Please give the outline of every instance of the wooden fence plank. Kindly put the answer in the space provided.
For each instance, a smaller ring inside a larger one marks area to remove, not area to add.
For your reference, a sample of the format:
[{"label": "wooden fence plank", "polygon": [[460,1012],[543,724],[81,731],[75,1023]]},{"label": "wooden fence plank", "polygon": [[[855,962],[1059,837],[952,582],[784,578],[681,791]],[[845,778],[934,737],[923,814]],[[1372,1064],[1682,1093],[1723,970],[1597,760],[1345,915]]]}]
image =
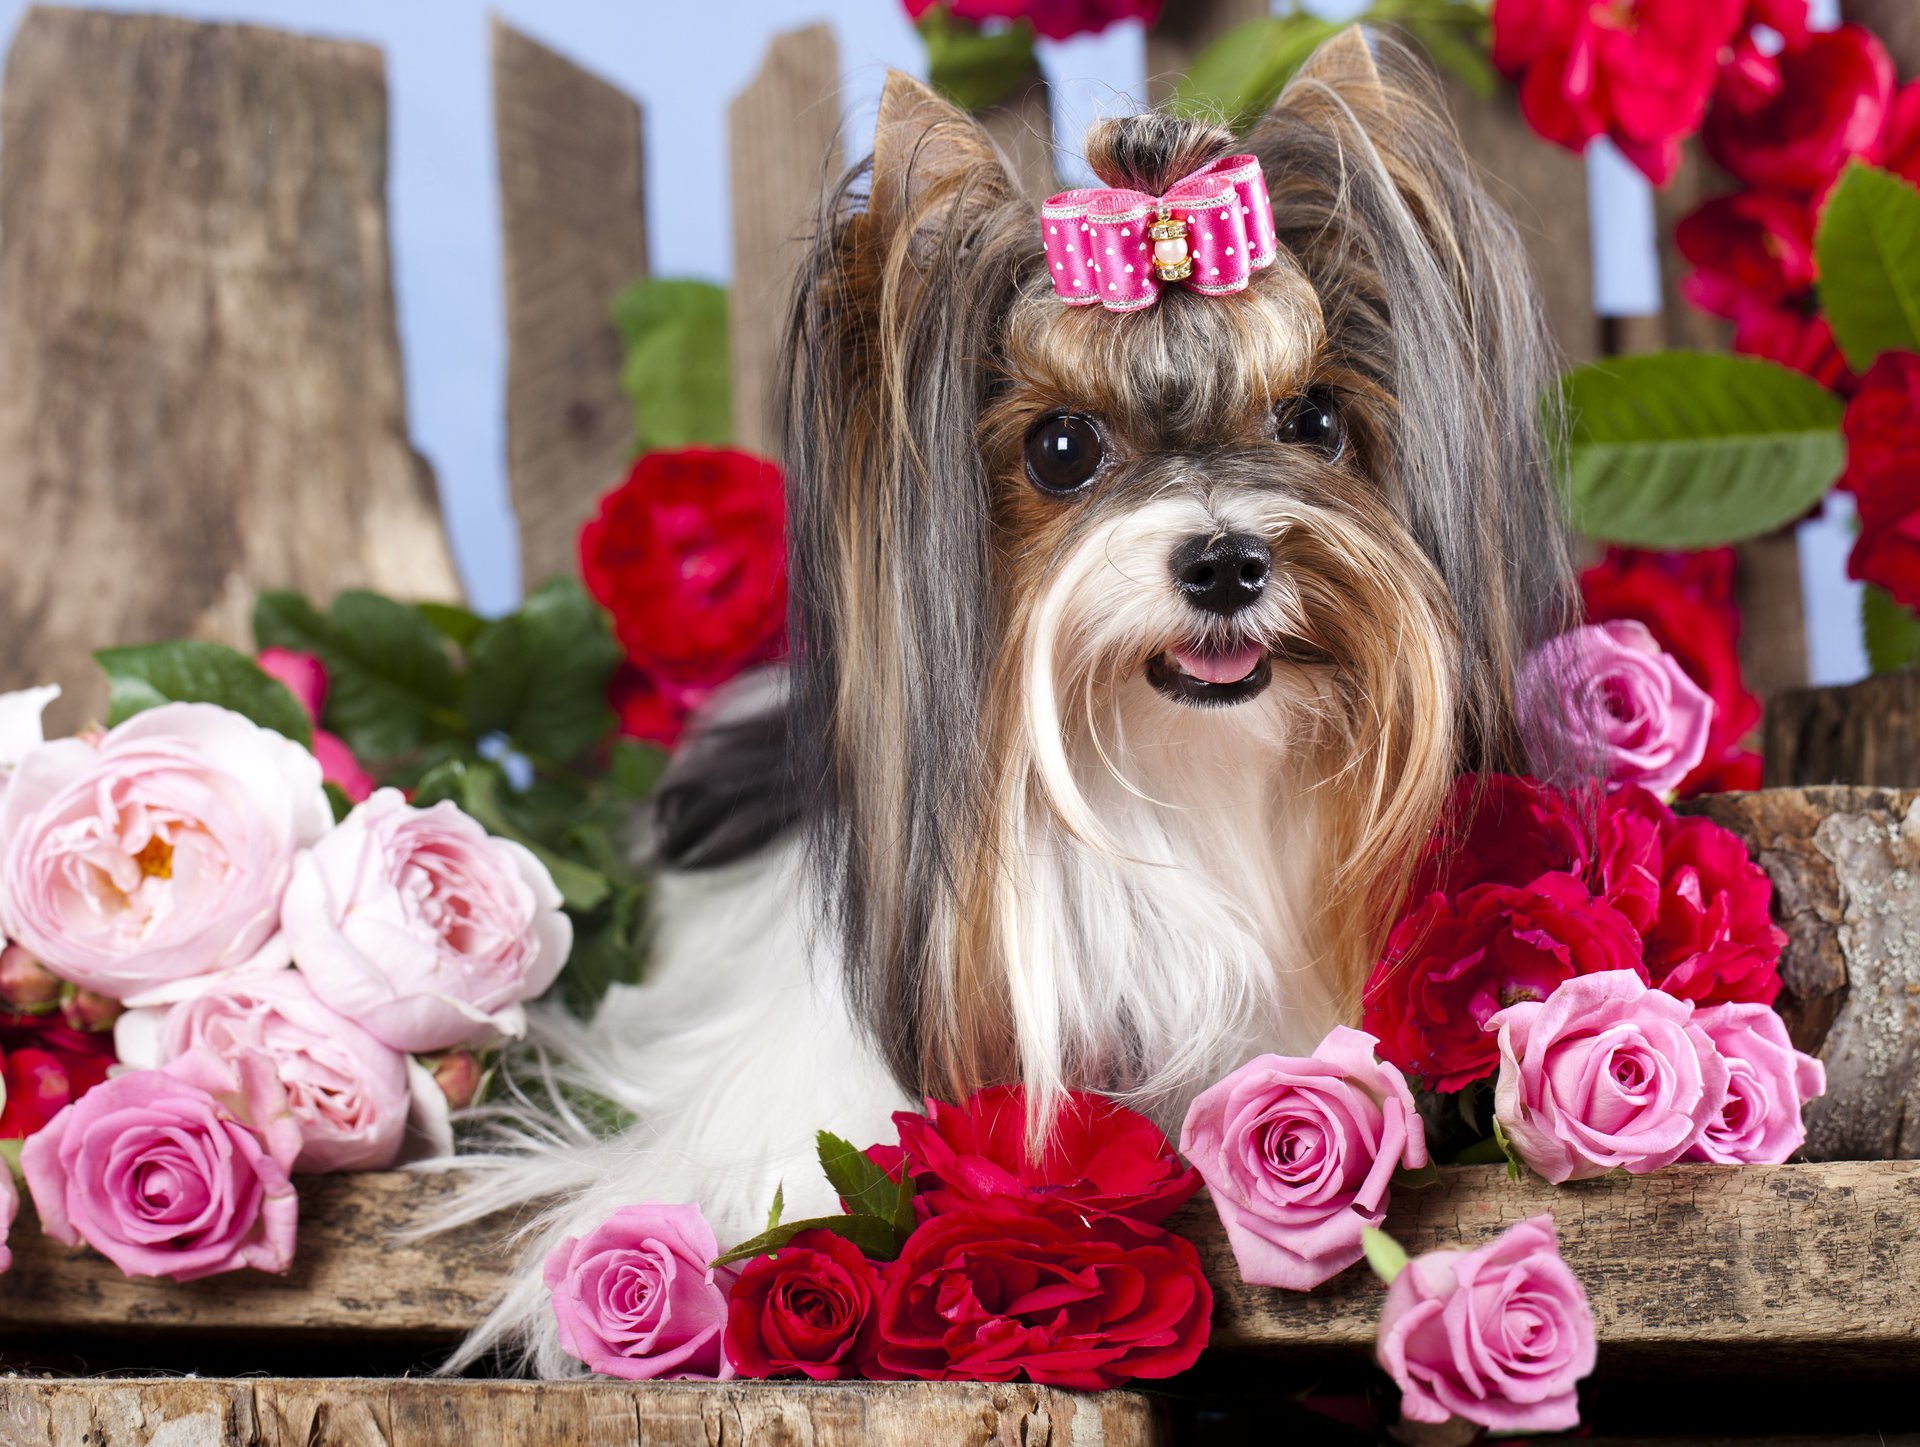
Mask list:
[{"label": "wooden fence plank", "polygon": [[448,600],[460,593],[428,467],[409,444],[391,279],[386,206],[387,114],[383,61],[375,48],[251,27],[34,7],[13,35],[0,103],[0,508],[16,546],[0,581],[0,689],[51,679],[70,689],[50,725],[63,732],[99,712],[105,696],[87,656],[101,645],[197,634],[243,645],[254,591],[290,585],[324,596],[349,584]]},{"label": "wooden fence plank", "polygon": [[162,1443],[196,1447],[459,1447],[467,1443],[525,1447],[740,1447],[779,1442],[821,1447],[919,1447],[964,1442],[984,1447],[1162,1447],[1171,1440],[1164,1404],[1142,1394],[1115,1392],[1087,1395],[1019,1383],[572,1382],[268,1379],[0,1380],[0,1438],[10,1447],[141,1447]]},{"label": "wooden fence plank", "polygon": [[519,529],[522,582],[528,592],[554,576],[576,571],[576,533],[600,497],[623,477],[633,448],[632,407],[618,384],[623,348],[609,318],[609,305],[621,288],[647,274],[642,114],[637,102],[616,88],[494,17],[491,22],[494,122],[501,205],[508,347],[507,441],[510,488]]},{"label": "wooden fence plank", "polygon": [[1000,101],[975,114],[1008,161],[1013,177],[1026,196],[1037,203],[1059,190],[1049,86],[1037,67]]},{"label": "wooden fence plank", "polygon": [[[1655,1367],[1665,1376],[1734,1365],[1759,1371],[1778,1363],[1836,1371],[1920,1370],[1920,1260],[1904,1247],[1920,1206],[1920,1162],[1744,1167],[1678,1166],[1649,1177],[1609,1179],[1556,1189],[1532,1178],[1511,1183],[1500,1168],[1448,1167],[1435,1187],[1396,1196],[1387,1227],[1412,1250],[1480,1242],[1517,1219],[1545,1212],[1556,1215],[1568,1258],[1593,1297],[1607,1368]],[[294,1268],[285,1279],[240,1273],[189,1284],[127,1280],[100,1258],[48,1242],[26,1218],[13,1230],[14,1267],[0,1296],[0,1340],[23,1344],[52,1335],[166,1332],[169,1343],[243,1333],[255,1344],[339,1337],[444,1346],[476,1324],[513,1259],[486,1225],[396,1247],[392,1233],[429,1216],[446,1181],[402,1173],[303,1179],[300,1242]],[[1218,1222],[1203,1199],[1174,1222],[1199,1245],[1218,1294],[1213,1343],[1219,1351],[1360,1362],[1371,1348],[1381,1289],[1360,1267],[1308,1296],[1242,1285]]]},{"label": "wooden fence plank", "polygon": [[1148,103],[1158,105],[1166,101],[1195,58],[1214,41],[1234,27],[1270,13],[1272,0],[1180,0],[1163,6],[1155,23],[1146,31],[1145,64]]},{"label": "wooden fence plank", "polygon": [[1903,80],[1920,75],[1920,8],[1910,0],[1840,0],[1840,11],[1843,19],[1859,24],[1872,31],[1885,42]]},{"label": "wooden fence plank", "polygon": [[732,199],[733,263],[729,321],[735,442],[745,450],[769,455],[774,451],[774,389],[781,373],[781,348],[802,244],[815,223],[821,198],[842,172],[842,155],[838,49],[829,26],[818,24],[775,35],[753,80],[731,100],[728,116]]}]

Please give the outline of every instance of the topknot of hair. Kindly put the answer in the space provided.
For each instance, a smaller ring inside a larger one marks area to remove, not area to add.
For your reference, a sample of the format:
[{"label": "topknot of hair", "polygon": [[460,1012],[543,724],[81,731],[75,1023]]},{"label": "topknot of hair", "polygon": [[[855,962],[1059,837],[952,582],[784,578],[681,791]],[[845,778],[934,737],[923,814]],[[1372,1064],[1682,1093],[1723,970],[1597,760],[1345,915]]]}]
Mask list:
[{"label": "topknot of hair", "polygon": [[1108,186],[1160,194],[1197,169],[1233,151],[1236,139],[1226,128],[1159,112],[1144,113],[1100,121],[1088,132],[1085,157],[1094,173]]}]

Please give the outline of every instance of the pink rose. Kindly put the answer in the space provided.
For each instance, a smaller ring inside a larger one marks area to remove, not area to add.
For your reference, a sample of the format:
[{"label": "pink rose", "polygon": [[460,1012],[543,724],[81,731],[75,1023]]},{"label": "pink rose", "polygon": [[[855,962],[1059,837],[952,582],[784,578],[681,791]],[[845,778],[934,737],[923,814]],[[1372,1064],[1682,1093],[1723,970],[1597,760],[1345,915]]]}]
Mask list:
[{"label": "pink rose", "polygon": [[1730,1074],[1727,1099],[1718,1117],[1710,1121],[1686,1159],[1731,1164],[1783,1164],[1804,1144],[1806,1130],[1801,1112],[1806,1102],[1825,1093],[1826,1077],[1822,1062],[1793,1048],[1781,1017],[1767,1004],[1729,1003],[1698,1010],[1693,1020],[1724,1058]]},{"label": "pink rose", "polygon": [[584,1238],[566,1238],[547,1257],[543,1276],[550,1289],[562,1347],[597,1373],[630,1379],[730,1379],[734,1374],[722,1348],[733,1271],[710,1269],[708,1264],[721,1253],[715,1234],[696,1205],[636,1205],[622,1208]]},{"label": "pink rose", "polygon": [[8,935],[62,978],[115,999],[135,999],[155,987],[239,966],[270,940],[297,850],[321,837],[333,821],[315,758],[299,745],[223,708],[201,704],[168,704],[139,714],[103,735],[46,742],[26,753],[0,802],[0,883]]},{"label": "pink rose", "polygon": [[285,969],[270,973],[236,977],[165,1010],[137,1010],[122,1018],[115,1031],[120,1060],[134,1066],[159,1066],[201,1047],[226,1060],[255,1051],[273,1062],[304,1140],[296,1169],[310,1172],[376,1170],[393,1166],[403,1143],[411,1104],[406,1057],[319,1001],[298,971]]},{"label": "pink rose", "polygon": [[160,1069],[125,1072],[97,1085],[27,1140],[21,1153],[23,1170],[45,1234],[70,1245],[88,1244],[130,1276],[168,1276],[183,1282],[244,1267],[279,1273],[289,1267],[294,1249],[298,1204],[288,1173],[300,1149],[300,1134],[270,1060],[253,1053],[228,1061],[197,1050]]},{"label": "pink rose", "polygon": [[313,752],[327,782],[335,783],[352,803],[363,802],[375,789],[375,781],[368,775],[344,740],[320,726],[328,682],[324,664],[317,656],[278,647],[263,650],[257,657],[257,666],[289,688],[313,723]]},{"label": "pink rose", "polygon": [[19,1208],[19,1193],[11,1170],[4,1162],[0,1162],[0,1273],[11,1268],[12,1258],[8,1237]]},{"label": "pink rose", "polygon": [[1501,1011],[1491,1023],[1499,1029],[1500,1070],[1495,1093],[1495,1117],[1511,1146],[1532,1169],[1554,1184],[1601,1175],[1618,1167],[1637,1174],[1659,1169],[1684,1157],[1710,1123],[1719,1119],[1727,1098],[1730,1071],[1709,1037],[1693,1019],[1693,1004],[1652,988],[1631,971],[1611,971],[1567,980],[1544,1002],[1523,1002]]},{"label": "pink rose", "polygon": [[1659,645],[1644,623],[1618,620],[1578,627],[1543,644],[1522,665],[1518,688],[1530,744],[1544,760],[1567,759],[1601,765],[1610,784],[1638,784],[1657,794],[1671,793],[1703,760],[1714,717],[1714,702]]},{"label": "pink rose", "polygon": [[1427,1163],[1424,1130],[1408,1085],[1397,1067],[1377,1061],[1373,1036],[1336,1026],[1307,1059],[1261,1055],[1201,1094],[1192,1104],[1183,1127],[1180,1147],[1207,1184],[1246,1282],[1308,1291],[1361,1259],[1363,1231],[1384,1219],[1392,1176],[1400,1166],[1417,1169]]},{"label": "pink rose", "polygon": [[1439,1423],[1456,1416],[1498,1432],[1558,1432],[1578,1425],[1577,1382],[1594,1370],[1597,1340],[1591,1309],[1581,1285],[1560,1256],[1552,1217],[1544,1215],[1517,1223],[1493,1241],[1469,1251],[1434,1251],[1410,1261],[1390,1285],[1377,1330],[1377,1359],[1401,1389],[1403,1416],[1416,1422]]},{"label": "pink rose", "polygon": [[515,842],[492,836],[449,801],[415,810],[397,790],[381,789],[297,860],[281,918],[293,958],[319,998],[397,1051],[432,1052],[525,1032],[523,1002],[544,992],[568,957],[573,933],[550,874],[531,852]]}]

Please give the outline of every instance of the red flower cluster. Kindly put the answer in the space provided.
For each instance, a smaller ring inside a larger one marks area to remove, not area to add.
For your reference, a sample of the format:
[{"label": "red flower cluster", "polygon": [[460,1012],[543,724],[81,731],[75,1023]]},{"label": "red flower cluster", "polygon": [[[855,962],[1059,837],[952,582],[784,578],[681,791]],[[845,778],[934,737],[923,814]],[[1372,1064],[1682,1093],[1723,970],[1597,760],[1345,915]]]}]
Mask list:
[{"label": "red flower cluster", "polygon": [[79,1030],[65,1023],[59,1014],[0,1013],[0,1055],[4,1061],[5,1106],[0,1112],[0,1140],[18,1140],[35,1134],[59,1112],[103,1080],[116,1060],[111,1033]]},{"label": "red flower cluster", "polygon": [[1522,112],[1541,136],[1577,152],[1604,134],[1655,184],[1666,184],[1678,166],[1682,142],[1700,128],[1724,65],[1743,74],[1766,66],[1750,36],[1758,23],[1804,38],[1806,0],[1604,0],[1495,0],[1492,12],[1494,65],[1518,83]]},{"label": "red flower cluster", "polygon": [[1858,25],[1809,35],[1802,12],[1797,26],[1780,26],[1787,44],[1774,58],[1753,53],[1722,70],[1702,133],[1707,152],[1748,191],[1711,200],[1683,219],[1676,230],[1677,247],[1693,268],[1681,291],[1696,307],[1735,322],[1734,349],[1800,370],[1829,388],[1849,393],[1856,382],[1815,302],[1813,241],[1820,209],[1846,162],[1856,157],[1920,180],[1920,87],[1896,91],[1895,69],[1881,41]]},{"label": "red flower cluster", "polygon": [[1869,370],[1848,405],[1843,427],[1848,444],[1848,464],[1838,486],[1854,494],[1861,529],[1848,562],[1848,576],[1878,585],[1907,607],[1920,607],[1920,356],[1903,352],[1884,352]]},{"label": "red flower cluster", "polygon": [[1137,19],[1151,25],[1158,17],[1162,0],[906,0],[907,13],[917,21],[936,4],[943,4],[953,17],[976,25],[984,21],[1029,21],[1040,36],[1054,40],[1064,40],[1080,34],[1097,33],[1116,22]]},{"label": "red flower cluster", "polygon": [[1676,789],[1680,796],[1758,788],[1761,780],[1761,758],[1742,743],[1761,720],[1761,703],[1744,685],[1737,649],[1740,618],[1734,595],[1735,554],[1728,548],[1689,554],[1660,554],[1615,548],[1581,576],[1585,614],[1593,623],[1629,619],[1643,623],[1692,680],[1714,700],[1715,710],[1704,760]]},{"label": "red flower cluster", "polygon": [[1666,992],[1704,1004],[1740,1001],[1770,1003],[1780,988],[1777,965],[1786,938],[1770,920],[1771,885],[1736,837],[1704,818],[1677,818],[1656,797],[1636,787],[1569,796],[1532,779],[1493,776],[1460,780],[1446,822],[1420,865],[1414,900],[1396,925],[1365,992],[1365,1029],[1379,1039],[1381,1055],[1435,1091],[1453,1091],[1496,1073],[1499,1045],[1485,1026],[1497,1012],[1520,1001],[1543,1000],[1568,979],[1606,971],[1631,970]]},{"label": "red flower cluster", "polygon": [[732,450],[689,449],[647,454],[637,461],[624,483],[601,499],[597,515],[583,526],[579,541],[583,581],[591,595],[609,611],[628,661],[614,680],[612,699],[626,734],[670,747],[677,741],[689,712],[740,671],[785,652],[786,574],[784,489],[779,469],[771,462]]},{"label": "red flower cluster", "polygon": [[915,1180],[920,1221],[892,1262],[876,1263],[831,1232],[809,1231],[746,1266],[731,1292],[726,1337],[727,1358],[742,1376],[1009,1381],[1098,1391],[1137,1378],[1169,1377],[1192,1365],[1207,1338],[1212,1299],[1196,1250],[1158,1224],[1198,1187],[1198,1179],[1149,1120],[1094,1095],[1072,1095],[1046,1147],[1037,1156],[1025,1148],[1025,1096],[1018,1086],[982,1090],[961,1108],[929,1102],[929,1115],[897,1114],[901,1145],[871,1147],[868,1157]]}]

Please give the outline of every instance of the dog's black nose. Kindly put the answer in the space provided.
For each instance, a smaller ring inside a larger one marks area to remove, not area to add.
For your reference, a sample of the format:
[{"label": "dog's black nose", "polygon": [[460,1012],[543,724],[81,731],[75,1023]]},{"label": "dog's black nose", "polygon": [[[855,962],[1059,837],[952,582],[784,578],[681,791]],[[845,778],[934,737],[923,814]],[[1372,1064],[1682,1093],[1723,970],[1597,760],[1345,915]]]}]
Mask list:
[{"label": "dog's black nose", "polygon": [[1271,553],[1263,540],[1249,533],[1231,533],[1221,536],[1190,538],[1172,553],[1170,563],[1176,586],[1193,606],[1227,617],[1255,603],[1264,591],[1271,573]]}]

